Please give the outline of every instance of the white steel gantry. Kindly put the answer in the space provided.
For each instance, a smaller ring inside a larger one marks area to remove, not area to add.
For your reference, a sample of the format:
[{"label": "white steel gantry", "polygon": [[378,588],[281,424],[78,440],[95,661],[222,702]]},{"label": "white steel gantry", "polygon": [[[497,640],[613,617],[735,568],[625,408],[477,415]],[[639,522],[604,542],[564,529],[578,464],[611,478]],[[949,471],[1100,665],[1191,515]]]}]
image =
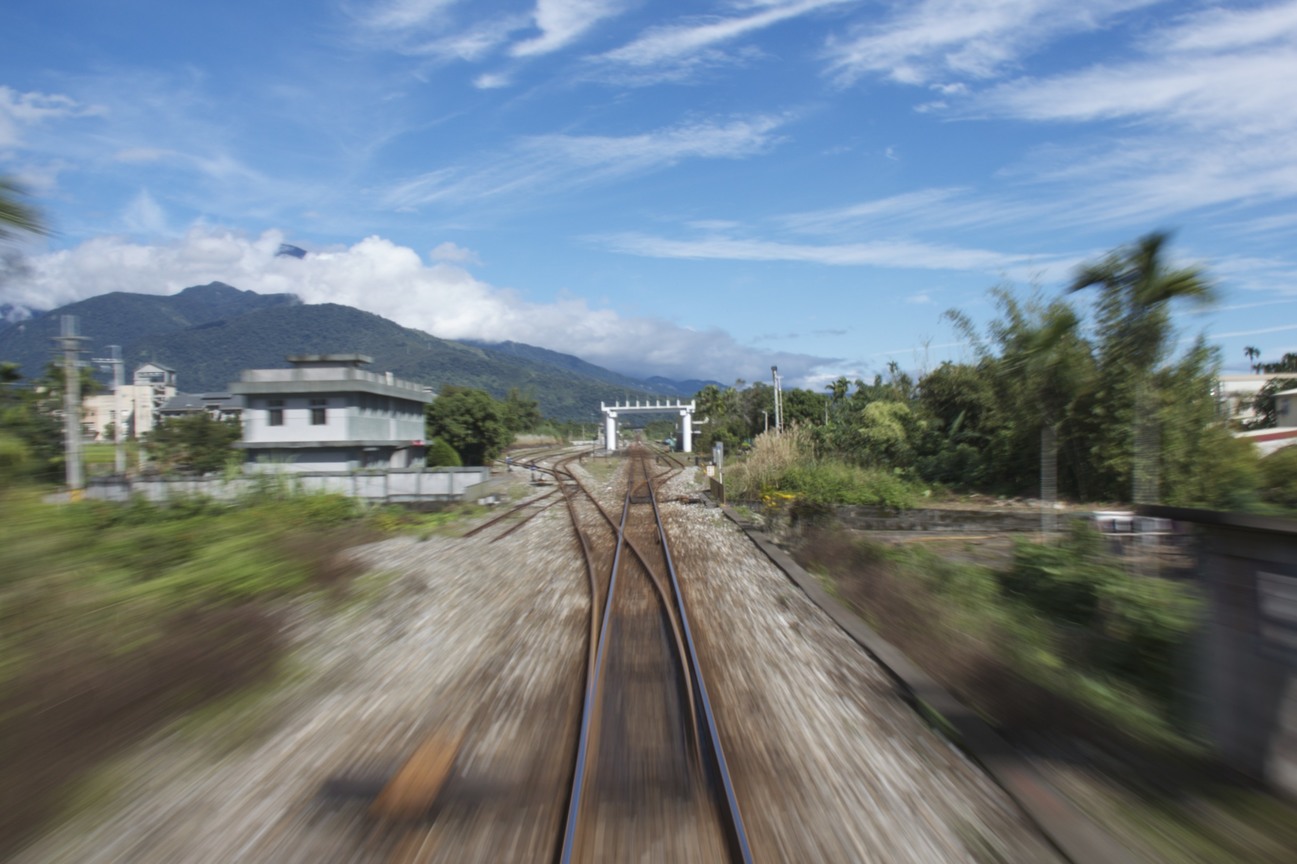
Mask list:
[{"label": "white steel gantry", "polygon": [[673,402],[660,400],[654,402],[637,400],[633,403],[628,400],[625,404],[616,402],[611,405],[601,402],[601,410],[604,416],[605,440],[605,449],[610,453],[616,451],[617,433],[617,417],[623,413],[655,413],[674,412],[680,415],[680,439],[682,452],[692,452],[693,416],[696,406],[694,400],[686,403],[677,399]]}]

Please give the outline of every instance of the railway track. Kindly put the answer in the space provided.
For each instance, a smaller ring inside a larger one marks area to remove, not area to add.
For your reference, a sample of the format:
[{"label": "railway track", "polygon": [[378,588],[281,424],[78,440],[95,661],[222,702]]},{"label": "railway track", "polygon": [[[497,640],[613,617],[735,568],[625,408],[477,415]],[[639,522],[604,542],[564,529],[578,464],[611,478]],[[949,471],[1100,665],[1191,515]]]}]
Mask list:
[{"label": "railway track", "polygon": [[[621,516],[616,520],[590,495],[613,534],[613,561],[604,581],[593,574],[589,663],[571,795],[558,862],[622,860],[748,861],[752,858],[713,716],[656,498],[661,475],[654,475],[649,452],[642,447],[631,450]],[[580,482],[568,473],[569,501],[575,503]]]},{"label": "railway track", "polygon": [[[621,510],[615,513],[572,467],[585,453],[543,453],[513,463],[533,472],[551,476],[556,488],[505,510],[463,535],[495,542],[506,538],[552,508],[564,503],[584,567],[590,599],[583,678],[578,702],[567,703],[581,714],[566,748],[573,754],[564,788],[548,787],[566,798],[567,806],[553,808],[552,860],[563,863],[625,860],[747,862],[753,860],[722,749],[658,503],[658,487],[685,466],[639,445],[631,449],[619,479]],[[486,720],[482,717],[465,727],[434,732],[380,790],[370,812],[402,831],[387,860],[405,862],[433,860],[439,831],[418,828],[428,815],[463,813],[465,786],[452,770],[461,747]],[[478,711],[490,713],[487,701]]]}]

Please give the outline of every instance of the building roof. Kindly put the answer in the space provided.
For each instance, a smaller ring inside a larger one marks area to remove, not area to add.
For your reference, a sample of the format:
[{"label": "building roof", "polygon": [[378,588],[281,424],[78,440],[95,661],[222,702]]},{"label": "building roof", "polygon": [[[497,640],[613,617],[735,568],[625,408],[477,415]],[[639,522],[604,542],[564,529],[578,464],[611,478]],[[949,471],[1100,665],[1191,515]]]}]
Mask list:
[{"label": "building roof", "polygon": [[200,395],[195,394],[177,393],[161,405],[158,413],[194,413],[204,411],[206,406]]},{"label": "building roof", "polygon": [[240,381],[230,384],[230,393],[238,395],[253,395],[360,392],[376,394],[425,403],[433,401],[434,395],[423,385],[394,377],[391,373],[376,373],[350,366],[299,366],[289,369],[261,369],[243,370]]},{"label": "building roof", "polygon": [[245,407],[243,396],[234,396],[225,392],[215,392],[200,394],[177,393],[169,399],[158,409],[161,414],[195,413],[214,408],[226,411],[240,410]]}]

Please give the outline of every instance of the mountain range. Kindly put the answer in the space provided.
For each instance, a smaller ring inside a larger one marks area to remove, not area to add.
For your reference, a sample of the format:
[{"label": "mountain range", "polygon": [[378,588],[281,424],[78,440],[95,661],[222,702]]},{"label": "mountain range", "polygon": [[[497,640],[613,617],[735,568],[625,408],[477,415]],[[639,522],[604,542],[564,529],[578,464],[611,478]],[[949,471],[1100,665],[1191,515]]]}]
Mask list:
[{"label": "mountain range", "polygon": [[179,390],[192,393],[223,391],[246,368],[284,368],[286,354],[362,353],[373,357],[372,368],[440,389],[448,384],[481,388],[500,399],[513,387],[537,400],[544,415],[553,419],[592,420],[601,401],[690,397],[709,381],[676,382],[662,378],[643,380],[622,375],[569,355],[515,342],[493,343],[445,340],[351,307],[335,304],[304,304],[293,294],[260,294],[216,282],[164,296],[113,291],[22,320],[16,314],[0,321],[0,361],[17,362],[24,377],[35,377],[54,356],[53,338],[59,334],[60,315],[77,315],[89,359],[106,357],[108,345],[121,345],[128,382],[135,367],[151,360],[176,370]]}]

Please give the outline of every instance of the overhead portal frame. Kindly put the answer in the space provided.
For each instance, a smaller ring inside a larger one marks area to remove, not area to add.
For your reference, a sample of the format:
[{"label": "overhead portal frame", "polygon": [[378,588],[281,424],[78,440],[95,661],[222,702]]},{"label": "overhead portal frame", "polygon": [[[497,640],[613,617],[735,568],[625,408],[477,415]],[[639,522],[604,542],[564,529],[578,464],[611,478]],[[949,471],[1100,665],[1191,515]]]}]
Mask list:
[{"label": "overhead portal frame", "polygon": [[682,452],[692,452],[693,420],[696,404],[692,400],[687,403],[677,400],[661,400],[650,402],[637,400],[633,403],[628,400],[625,404],[616,402],[611,405],[601,402],[601,410],[604,417],[605,439],[605,447],[608,453],[616,451],[617,433],[617,419],[620,414],[631,413],[677,413],[681,419],[679,424],[681,448]]}]

